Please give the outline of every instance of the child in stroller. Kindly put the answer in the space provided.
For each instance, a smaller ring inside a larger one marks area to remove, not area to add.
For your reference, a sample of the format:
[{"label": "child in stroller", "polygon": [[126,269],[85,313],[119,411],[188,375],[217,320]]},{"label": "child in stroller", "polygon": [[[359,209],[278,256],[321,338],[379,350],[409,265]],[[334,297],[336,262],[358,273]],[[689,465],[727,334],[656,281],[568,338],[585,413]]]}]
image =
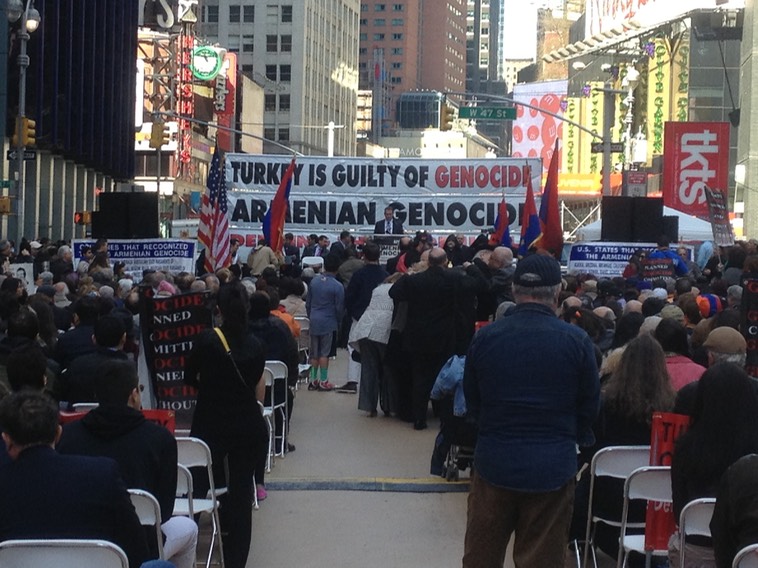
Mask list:
[{"label": "child in stroller", "polygon": [[431,399],[438,402],[440,421],[440,431],[436,438],[431,460],[430,474],[444,477],[449,481],[459,479],[459,471],[468,469],[473,464],[473,453],[477,435],[476,425],[466,417],[466,408],[462,385],[465,356],[454,355],[445,364],[438,375],[431,393]]}]

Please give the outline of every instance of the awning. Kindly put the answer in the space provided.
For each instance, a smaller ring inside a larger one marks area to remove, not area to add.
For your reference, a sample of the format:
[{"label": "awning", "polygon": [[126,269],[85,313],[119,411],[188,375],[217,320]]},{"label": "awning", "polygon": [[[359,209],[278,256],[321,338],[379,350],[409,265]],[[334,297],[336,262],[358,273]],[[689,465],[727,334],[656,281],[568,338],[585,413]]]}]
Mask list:
[{"label": "awning", "polygon": [[[641,37],[655,33],[660,28],[690,18],[700,13],[713,13],[721,10],[697,8],[657,22],[650,25],[644,25],[634,19],[626,21],[610,29],[557,49],[543,56],[542,60],[547,63],[554,63],[568,60],[579,57],[612,51],[619,53],[624,51],[624,46],[630,42]],[[634,46],[635,51],[639,51],[639,46]]]}]

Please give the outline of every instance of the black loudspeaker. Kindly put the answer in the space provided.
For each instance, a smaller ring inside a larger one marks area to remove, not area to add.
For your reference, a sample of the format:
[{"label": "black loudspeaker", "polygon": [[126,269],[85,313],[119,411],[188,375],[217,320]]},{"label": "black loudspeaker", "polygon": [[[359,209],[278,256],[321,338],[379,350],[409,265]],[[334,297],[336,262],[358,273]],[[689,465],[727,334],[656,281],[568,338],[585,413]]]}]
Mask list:
[{"label": "black loudspeaker", "polygon": [[661,234],[664,234],[663,219],[663,202],[662,198],[635,197],[633,203],[632,241],[636,242],[655,243]]},{"label": "black loudspeaker", "polygon": [[154,193],[132,193],[124,194],[129,196],[128,202],[129,232],[129,238],[155,238],[160,237],[159,226],[158,192]]},{"label": "black loudspeaker", "polygon": [[91,237],[96,238],[115,238],[117,239],[128,238],[128,216],[125,214],[118,214],[111,211],[106,212],[102,211],[92,211]]},{"label": "black loudspeaker", "polygon": [[160,236],[159,228],[158,193],[135,193],[109,192],[99,195],[99,211],[93,212],[92,227],[92,237],[97,238],[103,237],[119,239],[142,238],[155,238]]},{"label": "black loudspeaker", "polygon": [[624,196],[602,197],[602,209],[601,240],[605,241],[628,242],[632,240],[633,206],[633,198]]},{"label": "black loudspeaker", "polygon": [[673,215],[671,216],[663,216],[662,219],[663,234],[667,236],[670,243],[677,243],[679,240],[679,217]]}]

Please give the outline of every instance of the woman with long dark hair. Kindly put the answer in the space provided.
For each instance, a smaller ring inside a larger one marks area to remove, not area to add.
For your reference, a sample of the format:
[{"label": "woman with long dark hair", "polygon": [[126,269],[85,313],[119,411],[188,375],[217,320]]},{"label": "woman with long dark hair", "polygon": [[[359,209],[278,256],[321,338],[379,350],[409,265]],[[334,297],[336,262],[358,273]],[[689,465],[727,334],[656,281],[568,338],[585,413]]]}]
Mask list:
[{"label": "woman with long dark hair", "polygon": [[[720,479],[726,470],[741,457],[758,452],[758,401],[752,381],[742,368],[732,363],[720,362],[709,368],[702,376],[697,385],[697,395],[690,428],[677,441],[672,459],[672,490],[674,514],[677,520],[685,505],[694,499],[715,496]],[[715,566],[710,540],[706,538],[689,537],[687,543],[687,559],[696,558],[699,566]],[[677,568],[679,555],[673,539],[669,547],[671,565]]]},{"label": "woman with long dark hair", "polygon": [[[649,334],[642,334],[629,342],[624,349],[620,362],[606,382],[601,392],[601,410],[593,428],[596,440],[595,445],[582,453],[581,460],[589,465],[594,454],[604,447],[620,445],[649,445],[653,413],[671,411],[675,401],[675,393],[671,385],[666,368],[664,353],[659,343]],[[593,501],[593,510],[603,518],[620,521],[622,509],[624,480],[603,477],[596,480]],[[577,486],[574,517],[572,525],[572,538],[584,539],[585,535],[589,492],[589,475],[585,473]],[[595,537],[595,544],[608,555],[616,558],[618,551],[619,528],[598,522]],[[630,509],[629,518],[631,522],[644,522],[645,513],[643,508]],[[631,555],[630,566],[636,566],[642,560]]]},{"label": "woman with long dark hair", "polygon": [[[237,283],[222,286],[217,295],[216,315],[221,321],[220,327],[203,331],[198,337],[188,358],[185,374],[185,383],[198,388],[197,403],[190,434],[205,441],[211,449],[216,486],[226,485],[224,463],[228,464],[228,492],[221,497],[220,517],[224,538],[224,557],[226,568],[244,568],[248,556],[251,538],[252,490],[256,461],[261,445],[267,445],[268,433],[257,400],[262,400],[265,388],[262,377],[266,356],[262,344],[248,329],[249,302],[245,288]],[[204,495],[207,488],[197,483],[195,489]]]}]

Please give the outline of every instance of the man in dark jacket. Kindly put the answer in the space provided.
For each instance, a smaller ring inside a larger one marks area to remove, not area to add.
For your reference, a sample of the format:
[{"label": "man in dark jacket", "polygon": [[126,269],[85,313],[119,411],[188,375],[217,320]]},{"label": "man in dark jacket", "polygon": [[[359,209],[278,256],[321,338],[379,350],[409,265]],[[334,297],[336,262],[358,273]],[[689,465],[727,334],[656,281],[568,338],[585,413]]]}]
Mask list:
[{"label": "man in dark jacket", "polygon": [[485,289],[486,284],[480,270],[474,264],[467,267],[465,273],[457,269],[446,269],[447,256],[443,248],[433,248],[429,255],[429,268],[423,272],[402,278],[395,283],[388,293],[395,301],[408,301],[408,319],[402,336],[403,347],[414,355],[410,362],[412,369],[412,409],[415,429],[420,430],[427,428],[426,419],[430,392],[438,373],[447,359],[452,355],[465,353],[468,340],[474,329],[474,315],[466,307],[473,306],[475,294]]},{"label": "man in dark jacket", "polygon": [[191,519],[182,517],[172,517],[174,505],[177,477],[177,442],[167,429],[146,420],[140,411],[141,399],[137,374],[133,364],[127,361],[110,360],[102,364],[94,384],[96,396],[101,404],[80,420],[66,425],[57,449],[60,453],[87,456],[102,456],[111,458],[118,463],[121,475],[128,487],[147,491],[158,499],[161,510],[162,529],[165,535],[164,554],[178,568],[193,568],[197,539],[197,527]]},{"label": "man in dark jacket", "polygon": [[573,505],[578,446],[590,446],[594,440],[592,428],[599,406],[599,381],[593,344],[584,331],[558,319],[556,313],[561,284],[560,264],[551,257],[534,254],[519,261],[514,276],[513,292],[517,305],[508,315],[481,329],[472,340],[466,359],[463,382],[468,414],[477,420],[478,434],[468,511],[463,568],[501,565],[512,533],[516,533],[513,556],[517,567],[563,566]]},{"label": "man in dark jacket", "polygon": [[0,426],[3,430],[2,437],[13,463],[0,468],[0,541],[12,539],[50,539],[59,538],[102,539],[115,543],[126,552],[131,568],[138,568],[149,556],[144,530],[132,505],[117,463],[109,458],[60,455],[53,447],[60,436],[57,408],[47,396],[34,392],[13,393],[0,402]]},{"label": "man in dark jacket", "polygon": [[56,353],[55,357],[62,369],[66,369],[75,358],[96,350],[92,337],[94,330],[94,326],[99,314],[99,305],[97,297],[85,296],[78,299],[74,306],[74,328],[60,336],[56,345]]},{"label": "man in dark jacket", "polygon": [[57,400],[68,402],[70,406],[75,403],[97,401],[95,387],[100,365],[107,361],[114,360],[128,361],[127,355],[122,351],[126,340],[126,331],[122,319],[115,315],[110,314],[98,318],[93,327],[93,337],[89,340],[95,344],[95,351],[78,357],[71,362],[69,367],[63,372],[56,383],[54,390],[54,395]]}]

